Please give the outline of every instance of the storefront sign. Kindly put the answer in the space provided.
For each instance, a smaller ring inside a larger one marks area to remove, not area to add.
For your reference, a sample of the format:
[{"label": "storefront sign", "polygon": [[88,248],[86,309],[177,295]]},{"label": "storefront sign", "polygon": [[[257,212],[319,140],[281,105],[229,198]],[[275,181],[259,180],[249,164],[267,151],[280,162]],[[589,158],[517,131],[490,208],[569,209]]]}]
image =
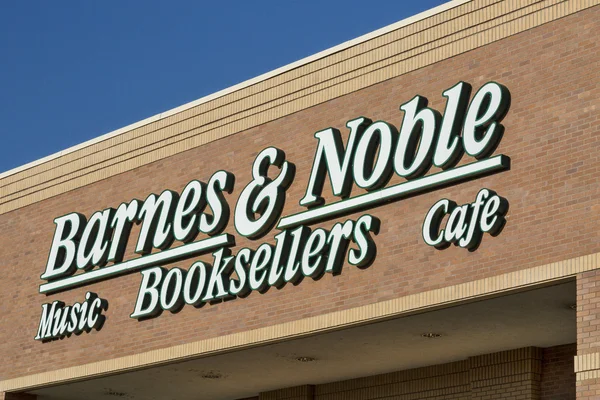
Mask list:
[{"label": "storefront sign", "polygon": [[95,293],[89,292],[85,295],[85,300],[81,303],[76,303],[71,306],[66,306],[62,301],[55,301],[50,304],[43,304],[40,324],[35,339],[42,341],[49,341],[68,337],[73,334],[78,335],[84,332],[89,332],[93,329],[100,330],[105,321],[105,317],[102,312],[108,310],[108,303],[105,299],[100,299]]},{"label": "storefront sign", "polygon": [[[319,279],[324,273],[339,274],[345,261],[362,269],[372,264],[376,255],[375,237],[381,223],[375,216],[368,214],[335,223],[327,229],[321,227],[311,230],[309,226],[371,209],[380,205],[510,169],[510,158],[504,155],[491,156],[501,140],[504,129],[500,123],[510,107],[510,93],[504,86],[494,82],[487,83],[471,98],[471,86],[461,81],[442,93],[447,99],[444,115],[427,106],[427,99],[418,95],[399,107],[405,114],[400,129],[385,121],[373,122],[362,116],[347,122],[349,133],[345,146],[339,130],[330,127],[316,133],[316,151],[306,190],[299,204],[307,210],[281,217],[286,194],[295,177],[295,167],[280,148],[270,147],[259,152],[252,166],[252,180],[244,186],[233,208],[229,205],[235,182],[234,174],[217,170],[207,182],[192,181],[179,193],[169,190],[94,213],[89,218],[74,212],[55,219],[56,228],[40,292],[49,294],[134,272],[141,271],[141,286],[131,317],[141,320],[158,316],[164,310],[175,312],[186,304],[196,306],[246,296],[252,291],[265,292],[272,286],[280,288],[287,283],[297,284],[305,277]],[[423,222],[423,238],[426,244],[442,249],[452,243],[472,251],[477,248],[485,231],[497,236],[504,225],[509,203],[490,189],[482,189],[471,204],[458,206],[452,200],[443,199],[432,205]],[[236,234],[257,241],[275,228],[274,244],[264,243],[232,253],[236,237],[226,232],[232,214]],[[38,339],[59,336],[70,330],[49,328],[48,322],[66,307],[44,304]],[[133,224],[141,225],[134,249],[141,257],[123,260]],[[187,270],[176,267],[167,270],[161,266],[210,253],[214,262],[194,261]],[[338,201],[325,204],[322,193],[327,180]],[[349,197],[353,184],[365,190],[365,194]],[[405,179],[402,183],[387,186],[393,174]],[[472,162],[457,166],[464,153],[473,158]],[[432,166],[438,167],[441,171],[426,175]],[[184,244],[172,248],[175,240]]]}]

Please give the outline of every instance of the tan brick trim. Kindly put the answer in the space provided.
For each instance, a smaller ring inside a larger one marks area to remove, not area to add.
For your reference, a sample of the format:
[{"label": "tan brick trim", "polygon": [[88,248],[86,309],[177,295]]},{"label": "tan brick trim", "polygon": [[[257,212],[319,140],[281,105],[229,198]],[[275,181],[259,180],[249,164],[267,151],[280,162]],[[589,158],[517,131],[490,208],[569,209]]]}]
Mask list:
[{"label": "tan brick trim", "polygon": [[575,356],[575,373],[595,370],[600,370],[600,353],[590,353],[588,354]]},{"label": "tan brick trim", "polygon": [[0,392],[24,390],[60,383],[123,372],[230,351],[314,334],[378,321],[431,309],[453,305],[458,303],[502,294],[508,291],[523,289],[531,286],[547,284],[573,277],[579,273],[600,268],[600,253],[588,255],[488,278],[415,294],[377,303],[257,329],[170,347],[129,356],[11,379],[0,382]]},{"label": "tan brick trim", "polygon": [[575,370],[576,376],[578,381],[600,378],[600,353],[591,353],[575,356]]},{"label": "tan brick trim", "polygon": [[148,123],[12,174],[5,174],[0,180],[0,213],[4,213],[98,181],[265,123],[471,50],[599,4],[600,0],[474,0],[466,3],[456,2],[457,6],[443,11],[282,73],[174,114],[169,113]]},{"label": "tan brick trim", "polygon": [[579,381],[592,380],[599,379],[600,377],[600,370],[594,370],[590,371],[576,372],[576,380]]}]

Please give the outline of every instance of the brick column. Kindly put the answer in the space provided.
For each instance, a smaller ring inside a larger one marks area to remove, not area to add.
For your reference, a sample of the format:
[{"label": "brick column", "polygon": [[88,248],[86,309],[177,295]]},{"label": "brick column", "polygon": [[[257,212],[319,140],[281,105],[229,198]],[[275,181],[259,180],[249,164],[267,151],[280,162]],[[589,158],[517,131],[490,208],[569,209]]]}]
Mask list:
[{"label": "brick column", "polygon": [[595,270],[577,275],[577,354],[575,358],[576,386],[577,400],[588,400],[600,398],[600,305],[600,270]]},{"label": "brick column", "polygon": [[530,347],[521,349],[507,351],[474,357],[470,358],[470,383],[471,389],[470,400],[501,399],[539,400],[541,391],[541,379],[543,354],[542,349]]},{"label": "brick column", "polygon": [[283,389],[260,393],[259,400],[314,400],[314,385],[304,385],[295,387]]}]

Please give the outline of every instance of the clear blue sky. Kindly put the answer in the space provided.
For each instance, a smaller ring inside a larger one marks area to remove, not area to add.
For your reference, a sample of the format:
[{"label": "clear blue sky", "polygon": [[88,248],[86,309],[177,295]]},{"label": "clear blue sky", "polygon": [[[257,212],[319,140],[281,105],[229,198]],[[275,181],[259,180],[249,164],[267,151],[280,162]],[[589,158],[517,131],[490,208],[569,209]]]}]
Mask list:
[{"label": "clear blue sky", "polygon": [[0,6],[0,172],[11,169],[225,88],[446,2],[438,0],[377,0],[365,1],[343,0],[311,0],[201,1],[116,0],[112,1],[4,1]]}]

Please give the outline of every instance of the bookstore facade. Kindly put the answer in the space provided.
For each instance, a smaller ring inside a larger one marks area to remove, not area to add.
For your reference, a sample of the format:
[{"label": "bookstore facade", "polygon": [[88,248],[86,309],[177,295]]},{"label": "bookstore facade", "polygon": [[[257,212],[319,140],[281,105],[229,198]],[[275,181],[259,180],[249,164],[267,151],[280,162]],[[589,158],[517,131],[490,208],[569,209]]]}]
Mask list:
[{"label": "bookstore facade", "polygon": [[596,0],[456,0],[222,91],[0,175],[0,258],[3,267],[0,287],[0,400],[153,399],[268,400],[417,399],[600,399],[600,117],[600,2]]}]

